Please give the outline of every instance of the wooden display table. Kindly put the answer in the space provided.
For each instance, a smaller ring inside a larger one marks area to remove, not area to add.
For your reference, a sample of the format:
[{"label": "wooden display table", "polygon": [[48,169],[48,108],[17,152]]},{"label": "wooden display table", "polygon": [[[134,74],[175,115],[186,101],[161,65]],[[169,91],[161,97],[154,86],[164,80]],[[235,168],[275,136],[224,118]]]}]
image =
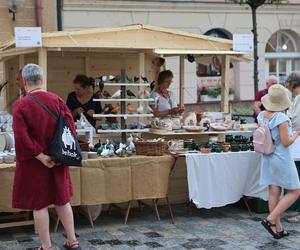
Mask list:
[{"label": "wooden display table", "polygon": [[[157,210],[157,200],[163,198],[168,198],[169,175],[174,162],[174,158],[168,154],[163,156],[134,156],[121,158],[117,157],[107,158],[100,158],[83,161],[83,165],[81,168],[75,167],[70,167],[70,171],[73,187],[73,196],[71,200],[71,205],[74,206],[84,205],[107,204],[128,202],[128,207],[125,220],[127,222],[128,217],[132,201],[150,199],[154,201],[155,210]],[[0,164],[0,188],[1,192],[0,201],[0,212],[21,212],[12,208],[12,192],[15,164]],[[89,218],[91,225],[93,221]],[[16,227],[16,224],[11,225]]]}]

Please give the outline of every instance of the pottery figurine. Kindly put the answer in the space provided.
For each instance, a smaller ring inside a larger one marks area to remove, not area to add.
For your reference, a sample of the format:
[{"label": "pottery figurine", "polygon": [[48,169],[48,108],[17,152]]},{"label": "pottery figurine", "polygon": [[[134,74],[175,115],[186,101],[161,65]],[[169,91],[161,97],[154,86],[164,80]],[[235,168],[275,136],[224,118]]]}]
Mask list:
[{"label": "pottery figurine", "polygon": [[184,123],[183,121],[184,126],[197,126],[197,117],[195,112],[189,112],[187,116],[184,119]]},{"label": "pottery figurine", "polygon": [[103,151],[101,152],[101,156],[106,157],[108,157],[109,153],[109,147],[108,149],[107,145],[105,145]]},{"label": "pottery figurine", "polygon": [[181,120],[182,122],[182,117],[180,116],[176,116],[171,118],[172,124],[172,128],[173,130],[177,130],[182,128],[182,124]]}]

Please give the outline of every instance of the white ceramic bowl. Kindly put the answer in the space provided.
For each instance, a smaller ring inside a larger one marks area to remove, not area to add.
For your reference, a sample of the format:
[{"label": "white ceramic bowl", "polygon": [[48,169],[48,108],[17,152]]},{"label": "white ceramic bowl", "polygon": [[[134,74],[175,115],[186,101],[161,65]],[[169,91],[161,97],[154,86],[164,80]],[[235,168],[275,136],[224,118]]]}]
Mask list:
[{"label": "white ceramic bowl", "polygon": [[88,153],[90,152],[84,151],[81,152],[82,158],[82,160],[84,160],[88,159]]},{"label": "white ceramic bowl", "polygon": [[91,159],[96,159],[97,157],[97,152],[88,152],[88,158]]}]

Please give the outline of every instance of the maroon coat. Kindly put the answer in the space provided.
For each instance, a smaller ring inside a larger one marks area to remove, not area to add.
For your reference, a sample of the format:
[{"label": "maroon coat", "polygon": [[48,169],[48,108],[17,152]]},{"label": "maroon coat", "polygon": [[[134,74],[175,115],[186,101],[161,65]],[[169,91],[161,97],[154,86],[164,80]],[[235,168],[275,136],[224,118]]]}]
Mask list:
[{"label": "maroon coat", "polygon": [[[13,111],[13,127],[15,139],[16,155],[16,166],[13,189],[13,199],[12,204],[14,208],[34,210],[39,210],[52,204],[57,205],[63,205],[69,202],[72,195],[72,187],[68,166],[56,166],[50,169],[44,165],[38,160],[34,158],[42,152],[49,155],[50,143],[56,127],[56,121],[49,115],[47,111],[33,100],[27,97],[24,97],[16,102]],[[53,113],[59,115],[59,107],[64,111],[68,122],[74,133],[75,127],[72,115],[62,99],[52,93],[39,91],[31,94],[48,106]]]}]

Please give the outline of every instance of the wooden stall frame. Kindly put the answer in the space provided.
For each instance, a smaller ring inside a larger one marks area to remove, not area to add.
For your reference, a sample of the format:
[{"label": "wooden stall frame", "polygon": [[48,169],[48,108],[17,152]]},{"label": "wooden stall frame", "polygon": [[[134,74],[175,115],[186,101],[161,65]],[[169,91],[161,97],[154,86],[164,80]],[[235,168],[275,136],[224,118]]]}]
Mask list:
[{"label": "wooden stall frame", "polygon": [[[21,56],[27,54],[38,53],[38,61],[44,72],[44,88],[47,89],[47,71],[48,57],[50,53],[55,52],[73,51],[74,53],[83,52],[96,52],[107,53],[111,52],[122,53],[122,58],[128,53],[136,53],[138,57],[139,75],[145,75],[145,60],[146,54],[150,54],[158,56],[178,56],[180,61],[180,105],[184,105],[184,60],[186,55],[190,54],[194,56],[206,56],[219,55],[224,56],[222,62],[226,62],[222,65],[224,73],[222,77],[223,81],[222,86],[227,89],[229,85],[228,71],[224,70],[230,67],[228,63],[231,60],[236,60],[249,61],[245,54],[241,52],[232,51],[232,40],[216,38],[187,32],[146,25],[140,24],[111,28],[99,28],[74,31],[65,31],[46,33],[42,34],[42,47],[38,48],[16,48],[14,40],[5,43],[0,46],[0,61],[6,62],[17,56]],[[228,97],[226,101],[226,90],[222,91],[222,97],[221,108],[223,112],[229,112]],[[89,55],[85,55],[84,72],[89,75],[90,69],[90,60]],[[20,59],[19,68],[24,64],[24,60]],[[124,61],[124,57],[120,60]]]}]

